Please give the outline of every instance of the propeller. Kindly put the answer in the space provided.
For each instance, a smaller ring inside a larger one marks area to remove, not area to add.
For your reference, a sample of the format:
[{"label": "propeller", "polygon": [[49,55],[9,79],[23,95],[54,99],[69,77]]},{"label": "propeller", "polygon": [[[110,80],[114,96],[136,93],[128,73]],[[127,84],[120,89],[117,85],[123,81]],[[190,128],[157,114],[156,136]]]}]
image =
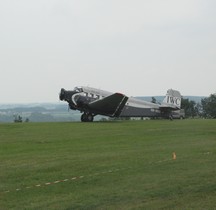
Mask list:
[{"label": "propeller", "polygon": [[61,90],[59,94],[59,98],[60,100],[64,100],[65,98],[65,89],[63,88],[61,88]]}]

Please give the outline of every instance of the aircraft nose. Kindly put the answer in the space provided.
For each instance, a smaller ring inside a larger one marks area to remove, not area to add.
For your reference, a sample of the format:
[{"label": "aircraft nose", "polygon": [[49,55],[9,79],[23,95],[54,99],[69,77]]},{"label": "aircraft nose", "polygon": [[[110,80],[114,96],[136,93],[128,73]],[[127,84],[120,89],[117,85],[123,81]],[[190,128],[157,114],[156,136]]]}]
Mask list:
[{"label": "aircraft nose", "polygon": [[65,98],[65,90],[66,89],[62,88],[59,94],[59,98],[60,100],[64,100]]}]

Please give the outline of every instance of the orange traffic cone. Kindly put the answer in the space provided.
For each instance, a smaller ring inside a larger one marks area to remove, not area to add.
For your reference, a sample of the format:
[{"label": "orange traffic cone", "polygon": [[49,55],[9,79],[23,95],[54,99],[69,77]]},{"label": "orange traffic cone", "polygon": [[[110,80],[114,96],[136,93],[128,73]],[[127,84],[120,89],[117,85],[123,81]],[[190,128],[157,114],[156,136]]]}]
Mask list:
[{"label": "orange traffic cone", "polygon": [[172,154],[172,159],[175,160],[176,160],[176,153],[174,151]]}]

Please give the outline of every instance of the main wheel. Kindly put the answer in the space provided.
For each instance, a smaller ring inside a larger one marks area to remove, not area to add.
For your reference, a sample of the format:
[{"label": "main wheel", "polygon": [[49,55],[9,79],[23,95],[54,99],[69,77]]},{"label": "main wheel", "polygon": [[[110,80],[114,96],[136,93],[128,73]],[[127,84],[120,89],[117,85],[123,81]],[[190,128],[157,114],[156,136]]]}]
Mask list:
[{"label": "main wheel", "polygon": [[84,122],[92,122],[94,118],[92,114],[87,114],[85,113],[81,115],[81,121]]},{"label": "main wheel", "polygon": [[94,117],[93,116],[92,114],[88,114],[87,117],[87,122],[93,122]]},{"label": "main wheel", "polygon": [[81,115],[81,120],[82,122],[86,122],[87,121],[87,117],[85,113]]}]

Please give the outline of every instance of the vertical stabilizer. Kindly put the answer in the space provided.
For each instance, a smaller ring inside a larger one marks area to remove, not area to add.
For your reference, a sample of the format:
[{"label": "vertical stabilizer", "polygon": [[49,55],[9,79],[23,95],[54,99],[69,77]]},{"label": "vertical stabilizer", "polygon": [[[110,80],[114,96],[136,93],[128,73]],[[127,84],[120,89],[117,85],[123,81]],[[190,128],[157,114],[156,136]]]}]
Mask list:
[{"label": "vertical stabilizer", "polygon": [[179,91],[175,90],[169,89],[167,92],[166,96],[163,101],[163,105],[167,105],[171,107],[180,109],[181,107],[181,95]]}]

